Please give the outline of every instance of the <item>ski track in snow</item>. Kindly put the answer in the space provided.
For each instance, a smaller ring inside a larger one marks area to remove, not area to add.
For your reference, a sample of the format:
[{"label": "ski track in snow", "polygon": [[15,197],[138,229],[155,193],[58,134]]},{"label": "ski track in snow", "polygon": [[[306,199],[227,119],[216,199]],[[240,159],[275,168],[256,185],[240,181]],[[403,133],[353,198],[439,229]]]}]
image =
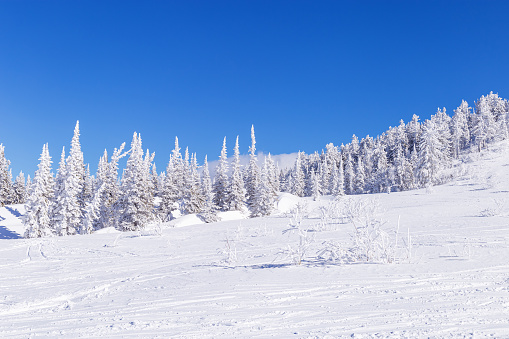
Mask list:
[{"label": "ski track in snow", "polygon": [[[316,232],[317,239],[301,266],[296,266],[276,254],[288,245],[296,245],[297,238],[281,232],[287,228],[288,218],[283,215],[247,220],[232,220],[211,224],[164,228],[161,235],[148,231],[141,233],[108,233],[56,238],[30,239],[0,239],[0,338],[50,337],[167,338],[230,337],[276,338],[395,337],[509,337],[509,209],[491,217],[481,217],[481,212],[493,204],[493,199],[509,199],[509,174],[504,166],[509,163],[509,151],[503,143],[499,150],[477,156],[483,160],[469,163],[469,174],[449,184],[436,187],[431,195],[422,190],[376,195],[385,211],[386,228],[394,229],[401,216],[400,242],[402,246],[409,228],[413,241],[412,258],[406,259],[403,255],[397,264],[356,263],[352,264],[336,264],[315,258],[321,242],[331,238],[343,243],[348,243],[352,225],[338,223],[331,226],[333,230]],[[19,218],[8,209],[0,208],[0,226],[17,234],[22,234]],[[237,247],[237,262],[231,265],[222,264],[226,238]],[[475,178],[481,168],[492,173],[492,187],[480,187]],[[323,197],[318,203],[304,198],[310,212],[331,198]],[[312,217],[303,221],[309,226],[318,224],[319,219]],[[357,196],[352,199],[364,199],[368,196]]]}]

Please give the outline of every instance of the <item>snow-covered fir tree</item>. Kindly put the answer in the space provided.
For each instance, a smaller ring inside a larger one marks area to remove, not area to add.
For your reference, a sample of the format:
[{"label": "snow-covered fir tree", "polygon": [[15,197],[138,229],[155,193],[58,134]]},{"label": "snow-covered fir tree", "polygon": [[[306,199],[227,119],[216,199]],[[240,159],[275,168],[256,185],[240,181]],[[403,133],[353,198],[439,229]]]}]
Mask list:
[{"label": "snow-covered fir tree", "polygon": [[422,127],[422,132],[418,156],[419,160],[417,174],[420,185],[424,187],[439,184],[439,177],[440,161],[443,157],[440,153],[442,149],[439,138],[437,129],[433,121],[427,119]]},{"label": "snow-covered fir tree", "polygon": [[83,156],[79,139],[80,135],[79,128],[79,120],[76,124],[71,144],[69,157],[65,161],[65,149],[62,150],[62,155],[57,174],[53,207],[52,212],[52,219],[54,230],[57,235],[73,235],[79,232],[82,222],[83,212],[89,193],[86,189],[87,172],[83,160]]},{"label": "snow-covered fir tree", "polygon": [[99,198],[99,218],[95,221],[94,228],[97,229],[114,226],[116,222],[115,205],[120,195],[120,189],[118,181],[118,161],[126,155],[123,151],[125,147],[125,143],[123,143],[119,148],[115,148],[111,157],[110,161],[108,161],[108,154],[106,150],[105,151],[99,162],[96,178],[96,196],[100,191]]},{"label": "snow-covered fir tree", "polygon": [[67,167],[68,175],[74,176],[73,185],[72,189],[76,192],[69,192],[70,195],[76,195],[81,211],[84,209],[87,197],[85,196],[86,192],[84,191],[85,185],[86,171],[83,154],[81,150],[80,137],[79,121],[77,121],[75,127],[73,137],[71,141],[71,146],[69,156],[67,160]]},{"label": "snow-covered fir tree", "polygon": [[244,181],[241,168],[240,160],[239,141],[239,137],[237,136],[235,145],[234,150],[234,156],[232,162],[232,171],[229,189],[228,190],[228,196],[227,200],[228,204],[230,210],[242,210],[245,204],[245,194]]},{"label": "snow-covered fir tree", "polygon": [[97,224],[101,216],[101,210],[103,202],[102,201],[105,188],[106,190],[106,185],[101,185],[98,190],[94,193],[93,197],[87,203],[85,207],[83,219],[83,224],[80,230],[80,234],[90,234],[97,228]]},{"label": "snow-covered fir tree", "polygon": [[67,172],[65,147],[63,147],[60,160],[59,167],[56,174],[55,180],[53,200],[51,206],[51,210],[50,214],[52,230],[57,235],[67,235],[68,208],[66,199],[67,197],[66,186]]},{"label": "snow-covered fir tree", "polygon": [[26,201],[27,196],[27,192],[25,184],[25,179],[24,174],[21,170],[20,172],[16,178],[14,183],[13,186],[14,194],[14,198],[13,203],[16,204],[24,204]]},{"label": "snow-covered fir tree", "polygon": [[177,209],[177,204],[183,195],[185,188],[185,183],[184,162],[181,155],[177,136],[175,139],[175,147],[172,152],[168,165],[167,165],[163,183],[160,192],[160,197],[161,201],[158,212],[162,221],[166,221],[170,220],[172,211]]},{"label": "snow-covered fir tree", "polygon": [[252,124],[251,131],[251,145],[249,149],[250,154],[250,158],[248,166],[246,170],[245,178],[246,198],[247,204],[250,209],[256,208],[256,191],[260,184],[260,169],[257,163],[256,150],[256,141],[255,136],[254,127]]},{"label": "snow-covered fir tree", "polygon": [[201,187],[201,182],[200,177],[198,171],[198,166],[195,153],[191,157],[189,172],[185,194],[184,212],[187,214],[191,214],[198,213],[202,211],[205,200]]},{"label": "snow-covered fir tree", "polygon": [[346,159],[344,174],[345,178],[345,190],[346,194],[354,194],[355,192],[355,177],[354,166],[351,152],[347,152]]},{"label": "snow-covered fir tree", "polygon": [[50,211],[54,190],[54,179],[51,170],[51,158],[49,154],[48,144],[44,144],[38,168],[35,174],[33,182],[30,187],[25,208],[26,212],[23,218],[23,223],[26,228],[24,235],[25,238],[35,238],[53,235],[51,227]]},{"label": "snow-covered fir tree", "polygon": [[339,196],[344,195],[344,184],[343,163],[341,157],[340,157],[335,161],[339,161],[339,164],[333,164],[332,169],[330,188],[330,194],[334,195],[335,196]]},{"label": "snow-covered fir tree", "polygon": [[119,200],[117,201],[118,227],[124,231],[129,231],[140,230],[153,220],[153,197],[148,189],[150,178],[150,169],[146,164],[150,162],[143,158],[144,153],[142,149],[142,144],[141,137],[136,133],[134,133],[129,158],[121,180],[121,192]]},{"label": "snow-covered fir tree", "polygon": [[12,175],[9,168],[10,164],[10,161],[6,159],[5,154],[5,147],[0,143],[0,206],[12,203],[14,196],[14,192],[12,184]]},{"label": "snow-covered fir tree", "polygon": [[207,155],[205,157],[202,174],[202,193],[204,197],[204,203],[202,208],[201,215],[205,222],[209,223],[217,221],[217,209],[214,204],[214,195],[212,190],[212,186],[207,159]]},{"label": "snow-covered fir tree", "polygon": [[470,132],[468,124],[468,121],[471,114],[471,109],[466,101],[462,100],[461,104],[454,112],[451,125],[452,127],[452,134],[453,152],[454,158],[458,158],[459,154],[462,149],[466,148],[470,140]]},{"label": "snow-covered fir tree", "polygon": [[255,202],[252,206],[251,211],[251,217],[255,217],[266,216],[270,215],[274,208],[275,198],[274,187],[270,180],[270,166],[269,162],[265,156],[264,165],[262,168],[261,176],[258,188],[257,187],[255,198]]},{"label": "snow-covered fir tree", "polygon": [[476,108],[475,113],[473,116],[472,121],[473,124],[471,134],[474,140],[474,143],[477,147],[479,151],[487,147],[487,144],[493,140],[495,136],[497,129],[496,122],[490,107],[488,99],[483,95],[475,104]]},{"label": "snow-covered fir tree", "polygon": [[228,193],[229,188],[228,165],[226,145],[226,136],[223,141],[223,145],[219,159],[219,163],[216,168],[216,172],[213,185],[214,201],[215,206],[221,211],[225,211],[229,210],[229,191]]},{"label": "snow-covered fir tree", "polygon": [[297,196],[302,197],[304,196],[305,184],[305,176],[303,170],[302,162],[303,152],[299,151],[295,163],[294,168],[291,179],[291,193]]},{"label": "snow-covered fir tree", "polygon": [[389,168],[388,163],[387,154],[380,139],[379,138],[375,144],[374,157],[373,182],[372,186],[375,192],[379,193],[384,192],[389,188],[388,177],[388,170]]},{"label": "snow-covered fir tree", "polygon": [[264,161],[266,162],[267,166],[267,178],[271,189],[274,196],[278,196],[277,195],[280,191],[280,186],[277,166],[274,161],[270,153],[271,152],[269,152]]},{"label": "snow-covered fir tree", "polygon": [[355,167],[354,188],[355,193],[360,194],[366,193],[365,192],[365,184],[366,180],[365,171],[364,165],[362,159],[364,159],[360,156],[359,156]]},{"label": "snow-covered fir tree", "polygon": [[320,175],[315,172],[316,171],[311,171],[310,181],[311,183],[311,195],[315,201],[321,196],[321,190]]}]

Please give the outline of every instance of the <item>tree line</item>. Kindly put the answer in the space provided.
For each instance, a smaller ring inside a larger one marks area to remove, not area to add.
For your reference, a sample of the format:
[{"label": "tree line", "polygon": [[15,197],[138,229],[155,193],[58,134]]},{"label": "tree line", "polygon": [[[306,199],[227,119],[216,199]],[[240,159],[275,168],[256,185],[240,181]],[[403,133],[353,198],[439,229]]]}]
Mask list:
[{"label": "tree line", "polygon": [[[143,150],[141,136],[135,132],[129,150],[125,150],[125,143],[108,155],[106,149],[99,161],[97,173],[92,176],[81,152],[79,122],[77,122],[68,156],[63,148],[56,175],[52,174],[52,162],[47,143],[43,147],[33,182],[29,175],[26,182],[22,171],[13,183],[9,162],[5,157],[4,146],[0,144],[0,204],[25,203],[26,211],[23,221],[26,227],[25,238],[59,235],[87,234],[102,228],[112,226],[124,231],[138,230],[150,223],[168,221],[180,214],[197,214],[206,222],[215,222],[219,211],[246,211],[253,217],[270,215],[279,192],[288,192],[298,196],[310,196],[317,198],[322,195],[364,194],[408,190],[440,184],[450,179],[443,170],[451,167],[454,159],[458,159],[462,153],[476,152],[488,147],[490,143],[509,138],[508,127],[509,102],[492,93],[478,99],[472,109],[464,100],[451,117],[442,108],[422,123],[416,114],[406,125],[403,121],[375,138],[367,136],[360,140],[354,135],[350,143],[339,146],[328,144],[323,151],[310,154],[298,152],[293,168],[280,170],[270,154],[264,157],[262,166],[258,164],[254,128],[251,128],[251,142],[248,165],[243,169],[240,163],[239,141],[237,137],[231,161],[228,157],[225,137],[213,179],[210,174],[206,156],[200,169],[196,155],[186,148],[183,155],[177,138],[165,171],[158,174],[154,161],[155,154]],[[127,164],[119,180],[119,159],[128,157]]]}]

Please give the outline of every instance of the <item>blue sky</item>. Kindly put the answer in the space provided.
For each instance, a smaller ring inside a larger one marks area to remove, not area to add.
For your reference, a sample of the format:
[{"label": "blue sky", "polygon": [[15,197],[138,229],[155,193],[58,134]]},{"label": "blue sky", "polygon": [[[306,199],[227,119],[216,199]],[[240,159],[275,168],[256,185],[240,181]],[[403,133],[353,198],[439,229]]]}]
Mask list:
[{"label": "blue sky", "polygon": [[47,142],[56,167],[62,146],[69,146],[76,119],[80,121],[85,160],[94,170],[105,147],[110,151],[125,141],[129,143],[134,131],[141,132],[144,147],[156,152],[156,165],[163,171],[176,137],[202,160],[206,153],[212,160],[219,156],[223,137],[227,136],[229,155],[233,147],[235,135],[240,135],[241,153],[248,152],[251,123],[255,125],[259,150],[276,154],[320,150],[328,143],[348,143],[354,133],[360,137],[379,134],[402,119],[408,122],[414,113],[425,119],[445,105],[451,115],[463,98],[472,105],[474,100],[491,90],[509,98],[509,19],[509,2],[504,1],[196,1],[4,1],[0,2],[0,143],[4,144],[15,176],[20,170],[33,175],[43,144]]}]

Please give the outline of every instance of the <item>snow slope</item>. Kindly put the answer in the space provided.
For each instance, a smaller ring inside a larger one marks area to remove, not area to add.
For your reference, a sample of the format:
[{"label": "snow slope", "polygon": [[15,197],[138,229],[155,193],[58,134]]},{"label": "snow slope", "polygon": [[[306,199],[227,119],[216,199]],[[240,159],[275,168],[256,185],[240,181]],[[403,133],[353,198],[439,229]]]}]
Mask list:
[{"label": "snow slope", "polygon": [[[385,211],[386,230],[395,230],[400,219],[398,261],[392,264],[367,263],[361,262],[346,264],[334,263],[316,257],[324,242],[332,239],[347,247],[354,227],[340,219],[330,221],[327,227],[319,227],[319,207],[331,204],[332,197],[323,197],[317,202],[284,194],[279,203],[281,211],[272,217],[224,221],[213,224],[193,224],[193,217],[188,217],[175,227],[168,224],[133,233],[99,232],[91,235],[40,239],[17,239],[23,231],[14,208],[0,208],[0,337],[109,337],[185,338],[206,337],[312,338],[335,337],[509,337],[509,152],[507,143],[502,143],[487,152],[476,154],[460,169],[463,175],[452,183],[437,187],[430,193],[424,190],[374,195]],[[289,246],[296,246],[299,240],[297,234],[283,233],[289,224],[288,212],[299,203],[307,213],[303,223],[314,229],[315,239],[301,265],[295,265],[280,252]],[[408,230],[413,244],[410,258],[405,251]],[[367,196],[356,196],[350,199],[372,199]]]}]

